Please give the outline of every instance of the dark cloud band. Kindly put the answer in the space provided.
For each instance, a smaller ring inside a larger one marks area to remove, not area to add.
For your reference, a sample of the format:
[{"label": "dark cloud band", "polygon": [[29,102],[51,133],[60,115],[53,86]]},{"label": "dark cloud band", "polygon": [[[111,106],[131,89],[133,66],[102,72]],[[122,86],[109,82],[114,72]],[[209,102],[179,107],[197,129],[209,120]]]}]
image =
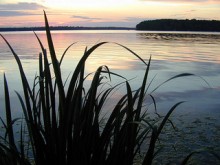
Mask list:
[{"label": "dark cloud band", "polygon": [[10,17],[14,16],[12,17],[21,16],[25,16],[30,15],[28,16],[33,15],[42,15],[40,14],[34,14],[29,12],[17,11],[0,11],[0,17]]},{"label": "dark cloud band", "polygon": [[10,3],[6,4],[0,4],[0,10],[36,10],[41,9],[45,9],[47,8],[37,3],[32,3],[20,2],[22,3],[8,4]]},{"label": "dark cloud band", "polygon": [[77,18],[87,20],[101,20],[101,18],[97,18],[85,16],[74,15],[74,16],[71,17],[73,18]]}]

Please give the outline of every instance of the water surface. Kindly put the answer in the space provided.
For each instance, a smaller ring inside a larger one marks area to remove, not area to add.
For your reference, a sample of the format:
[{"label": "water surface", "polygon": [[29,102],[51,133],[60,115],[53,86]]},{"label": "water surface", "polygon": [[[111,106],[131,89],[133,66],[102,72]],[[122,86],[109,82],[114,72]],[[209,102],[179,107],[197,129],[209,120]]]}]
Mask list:
[{"label": "water surface", "polygon": [[[109,31],[57,31],[53,32],[53,38],[57,56],[60,58],[62,54],[70,44],[75,43],[68,51],[62,64],[62,71],[64,80],[73,71],[77,63],[84,51],[85,47],[89,48],[97,43],[105,41],[109,42],[96,50],[88,60],[86,64],[86,74],[93,72],[101,65],[107,65],[111,71],[119,73],[123,76],[131,80],[133,89],[137,89],[141,82],[146,66],[139,60],[129,52],[115,43],[116,42],[129,48],[135,52],[147,62],[151,55],[152,61],[150,72],[149,80],[155,77],[149,89],[149,93],[158,85],[173,76],[183,73],[191,73],[197,75],[188,77],[176,79],[165,84],[156,91],[153,94],[157,103],[159,113],[164,114],[173,105],[179,101],[187,101],[176,110],[172,117],[179,125],[179,129],[186,130],[186,127],[191,126],[191,132],[185,135],[193,135],[198,144],[195,147],[187,148],[187,153],[191,150],[198,149],[206,145],[214,150],[220,151],[218,138],[220,138],[220,102],[220,33],[171,32],[157,32],[135,31]],[[4,35],[20,58],[31,85],[34,77],[38,72],[38,57],[41,50],[36,38],[32,32],[5,32]],[[19,115],[21,111],[15,91],[21,92],[21,87],[20,78],[17,65],[9,49],[2,39],[0,39],[0,114],[4,116],[3,73],[6,73],[12,99],[13,115]],[[44,32],[37,32],[46,49],[47,45],[46,37]],[[196,127],[200,126],[205,138],[199,137]],[[149,109],[153,111],[152,101],[147,98],[146,103],[150,107]],[[183,143],[181,138],[177,138],[175,144],[181,146]],[[121,79],[115,78],[115,83],[123,81]],[[109,105],[114,104],[110,100]]]}]

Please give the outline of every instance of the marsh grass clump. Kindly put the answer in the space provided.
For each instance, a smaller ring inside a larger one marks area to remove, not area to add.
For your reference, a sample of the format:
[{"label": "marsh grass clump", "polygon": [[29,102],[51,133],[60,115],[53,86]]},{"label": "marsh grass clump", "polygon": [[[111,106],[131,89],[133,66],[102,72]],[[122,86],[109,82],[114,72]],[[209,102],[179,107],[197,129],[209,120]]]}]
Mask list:
[{"label": "marsh grass clump", "polygon": [[[33,87],[30,86],[23,69],[21,61],[16,53],[5,38],[1,35],[10,49],[18,65],[22,82],[23,94],[16,92],[17,96],[20,101],[23,113],[23,118],[17,119],[12,119],[9,92],[7,80],[4,74],[5,103],[6,121],[1,117],[2,124],[5,129],[5,136],[1,136],[0,143],[0,164],[33,164],[40,165],[44,164],[63,165],[75,164],[90,165],[133,165],[136,161],[146,165],[152,164],[154,158],[157,153],[155,146],[162,130],[170,115],[182,102],[176,103],[160,121],[149,120],[147,109],[143,104],[147,95],[152,99],[156,109],[156,103],[154,98],[151,94],[147,94],[148,86],[146,85],[148,81],[148,74],[150,69],[151,57],[147,63],[129,48],[119,44],[116,44],[124,48],[138,58],[146,67],[141,86],[138,89],[132,90],[128,80],[122,76],[115,73],[111,72],[107,66],[102,66],[98,67],[94,75],[89,88],[85,89],[84,84],[87,78],[84,74],[85,63],[87,59],[94,51],[108,42],[102,42],[95,45],[88,49],[86,48],[82,57],[79,61],[67,85],[61,75],[61,64],[66,52],[72,45],[67,48],[60,60],[58,60],[55,51],[46,14],[44,12],[46,32],[50,54],[50,61],[44,47],[36,33],[35,34],[42,51],[39,55],[39,75],[35,77]],[[109,117],[101,122],[101,113],[107,100],[117,88],[117,87],[123,84],[126,89],[125,94],[121,97],[111,111]],[[104,84],[103,80],[107,77],[110,81],[112,76],[116,76],[122,78],[123,82],[113,86],[109,86],[105,88],[101,88]],[[16,140],[13,129],[13,124],[18,120],[21,122],[19,139]],[[190,76],[193,74],[184,73],[171,78],[159,85],[155,90],[165,83],[179,77]]]}]

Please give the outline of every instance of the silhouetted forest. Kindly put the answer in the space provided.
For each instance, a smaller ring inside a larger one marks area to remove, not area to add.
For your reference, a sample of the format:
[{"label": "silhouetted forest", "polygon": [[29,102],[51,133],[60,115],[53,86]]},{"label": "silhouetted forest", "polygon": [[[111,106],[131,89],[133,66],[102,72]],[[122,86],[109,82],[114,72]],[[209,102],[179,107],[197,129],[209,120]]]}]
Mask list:
[{"label": "silhouetted forest", "polygon": [[214,20],[198,20],[194,19],[190,20],[186,19],[187,20],[166,19],[161,19],[157,20],[150,20],[144,21],[136,25],[136,30],[147,30],[166,31],[212,31],[219,32],[220,30],[220,21]]}]

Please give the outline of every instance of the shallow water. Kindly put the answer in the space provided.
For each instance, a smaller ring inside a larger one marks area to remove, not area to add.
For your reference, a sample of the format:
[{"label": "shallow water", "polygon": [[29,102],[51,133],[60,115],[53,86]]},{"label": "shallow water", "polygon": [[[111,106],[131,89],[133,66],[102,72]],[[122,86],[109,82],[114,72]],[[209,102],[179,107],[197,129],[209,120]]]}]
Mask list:
[{"label": "shallow water", "polygon": [[[187,137],[198,137],[192,140],[190,144],[198,143],[198,145],[187,147],[186,152],[190,152],[190,150],[195,150],[205,146],[219,152],[220,126],[220,105],[219,101],[220,97],[220,33],[202,33],[180,32],[160,32],[128,31],[57,31],[53,33],[53,38],[58,58],[60,58],[65,49],[72,43],[76,42],[69,50],[66,55],[62,65],[62,71],[64,80],[73,71],[86,46],[90,47],[95,44],[104,41],[110,42],[97,49],[88,60],[86,64],[86,73],[94,72],[99,65],[107,65],[112,70],[131,80],[133,89],[137,89],[141,82],[146,66],[125,49],[115,44],[115,42],[126,46],[135,52],[145,60],[148,61],[149,57],[152,56],[152,62],[150,71],[149,80],[156,75],[149,89],[149,93],[158,85],[171,77],[181,73],[192,73],[196,75],[173,80],[163,85],[156,91],[153,94],[157,103],[158,111],[161,115],[166,113],[172,105],[179,101],[187,101],[178,108],[171,117],[177,123],[177,127],[182,130],[174,141],[170,142],[180,147],[184,145],[182,139],[182,135],[190,135]],[[6,32],[2,33],[19,56],[21,60],[26,73],[31,85],[38,70],[38,56],[40,51],[40,47],[35,36],[32,32]],[[0,114],[4,116],[3,73],[6,73],[12,99],[13,115],[18,117],[21,113],[18,100],[14,90],[21,92],[21,84],[17,65],[9,49],[2,39],[0,39]],[[37,32],[37,33],[47,49],[46,37],[44,32]],[[150,111],[153,111],[152,101],[147,99],[145,104],[149,104]],[[184,132],[188,126],[192,126],[190,133]],[[115,78],[115,83],[120,82],[123,80]],[[109,101],[110,106],[117,97]],[[204,132],[199,134],[197,127]],[[195,122],[200,121],[201,123]]]}]

